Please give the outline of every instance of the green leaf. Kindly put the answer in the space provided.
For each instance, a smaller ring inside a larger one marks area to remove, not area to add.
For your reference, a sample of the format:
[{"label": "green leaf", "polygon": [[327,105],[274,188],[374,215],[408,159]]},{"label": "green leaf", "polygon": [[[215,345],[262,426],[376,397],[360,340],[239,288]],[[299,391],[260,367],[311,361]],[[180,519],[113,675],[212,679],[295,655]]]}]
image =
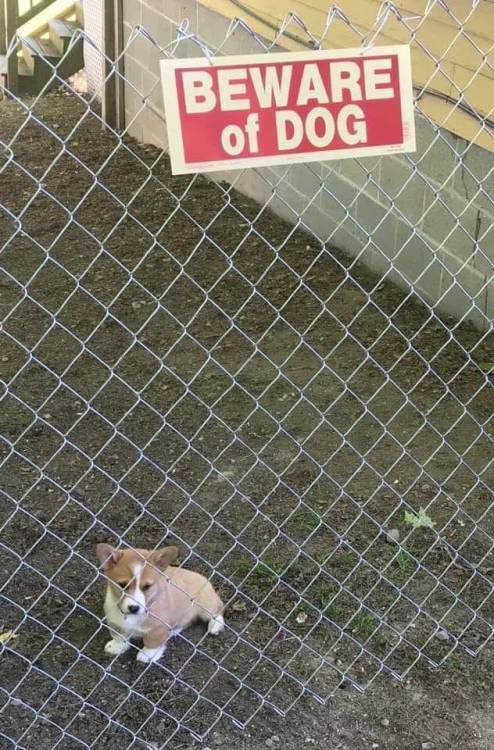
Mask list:
[{"label": "green leaf", "polygon": [[404,517],[405,523],[409,524],[415,528],[433,528],[436,524],[421,506],[418,514],[411,513],[407,511],[404,512]]},{"label": "green leaf", "polygon": [[480,369],[488,374],[494,374],[494,362],[480,362],[479,365]]},{"label": "green leaf", "polygon": [[14,632],[10,630],[10,631],[1,632],[0,635],[0,644],[3,644],[14,638],[18,638],[18,635],[14,633]]}]

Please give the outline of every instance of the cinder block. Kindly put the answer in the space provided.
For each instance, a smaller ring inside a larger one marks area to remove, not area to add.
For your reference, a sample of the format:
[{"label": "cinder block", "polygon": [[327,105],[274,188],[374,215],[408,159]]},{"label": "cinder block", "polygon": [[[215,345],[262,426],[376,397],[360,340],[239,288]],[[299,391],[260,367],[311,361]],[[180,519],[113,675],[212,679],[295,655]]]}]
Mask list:
[{"label": "cinder block", "polygon": [[323,182],[328,179],[331,179],[339,173],[340,169],[339,169],[341,162],[339,161],[322,161],[320,162],[312,162],[310,166],[312,170],[320,176]]},{"label": "cinder block", "polygon": [[[146,7],[151,9],[155,13],[163,17],[163,21],[165,20],[165,16],[179,24],[182,19],[187,16],[187,12],[190,8],[190,3],[187,3],[187,0],[167,0],[165,4],[162,0],[145,0]],[[191,16],[191,23],[193,23],[195,14],[192,11]],[[142,5],[142,0],[139,0]]]},{"label": "cinder block", "polygon": [[197,9],[198,10],[197,21],[198,35],[211,46],[216,47],[220,46],[225,39],[228,30],[230,26],[230,19],[212,10],[201,2],[197,2]]},{"label": "cinder block", "polygon": [[456,191],[471,198],[482,188],[487,195],[494,195],[494,154],[472,143],[466,143],[463,151],[460,168],[455,174],[454,185]]},{"label": "cinder block", "polygon": [[148,38],[141,29],[133,29],[132,30],[125,49],[125,55],[129,55],[136,61],[143,66],[145,65],[144,58],[147,53],[147,47],[153,43]]},{"label": "cinder block", "polygon": [[[142,125],[138,121],[127,115],[127,109],[126,112],[126,123],[127,131],[128,135],[136,139],[137,141],[142,142],[144,141],[144,134]],[[147,139],[147,133],[146,136]]]},{"label": "cinder block", "polygon": [[131,80],[133,85],[127,85],[125,91],[125,106],[126,114],[131,117],[135,117],[139,113],[143,106],[142,87],[142,70],[140,66],[132,65],[131,64],[129,72],[129,80]]},{"label": "cinder block", "polygon": [[[260,54],[264,52],[262,44],[245,29],[239,25],[234,32],[228,33],[227,28],[223,32],[223,36],[219,39],[219,29],[215,30],[213,41],[215,46],[221,46],[222,54],[228,55],[249,54]],[[209,42],[211,38],[211,27],[210,25],[206,38]]]},{"label": "cinder block", "polygon": [[391,270],[392,264],[391,260],[383,255],[370,240],[358,251],[358,260],[373,272],[380,275],[383,275]]},{"label": "cinder block", "polygon": [[486,320],[487,318],[486,330],[493,330],[494,312],[494,283],[492,280],[487,288],[486,299]]},{"label": "cinder block", "polygon": [[390,156],[385,156],[381,162],[379,176],[380,195],[386,201],[395,199],[403,187],[410,179],[414,179],[414,166],[408,162],[405,158]]},{"label": "cinder block", "polygon": [[436,137],[437,129],[428,118],[417,113],[416,112],[415,117],[416,149],[416,152],[408,155],[408,157],[414,162],[421,158],[421,157]]},{"label": "cinder block", "polygon": [[443,250],[439,250],[439,256],[442,265],[441,274],[441,282],[439,308],[446,313],[458,318],[465,318],[475,323],[477,327],[484,328],[488,321],[486,317],[487,297],[487,278],[469,264]]},{"label": "cinder block", "polygon": [[302,164],[292,166],[289,170],[286,180],[299,192],[306,197],[306,205],[317,195],[322,188],[324,184],[320,176],[312,168],[311,164]]},{"label": "cinder block", "polygon": [[334,243],[334,235],[340,225],[346,222],[348,215],[347,210],[338,203],[331,194],[324,192],[319,194],[314,204],[315,210],[312,210],[312,205],[304,214],[304,222],[308,223],[308,220],[313,217],[317,220],[316,235],[324,242]]},{"label": "cinder block", "polygon": [[376,248],[377,254],[377,266],[372,270],[379,270],[381,265],[381,258],[385,257],[390,261],[394,260],[397,250],[397,236],[398,228],[401,222],[393,212],[390,211],[382,217],[379,223],[370,236],[373,244]]},{"label": "cinder block", "polygon": [[[401,227],[397,234],[401,237],[399,246],[393,261],[393,266],[422,297],[429,301],[434,301],[439,293],[441,280],[441,267],[434,247],[423,237],[416,232],[405,227]],[[408,237],[403,236],[408,231]]]},{"label": "cinder block", "polygon": [[238,171],[226,171],[215,174],[215,179],[220,179],[219,175],[226,182],[235,184],[235,188],[245,195],[257,201],[260,207],[266,203],[272,195],[272,191],[266,178],[262,173],[266,170],[246,170],[239,173]]},{"label": "cinder block", "polygon": [[347,215],[343,221],[339,223],[328,239],[327,244],[334,246],[345,251],[353,257],[357,256],[362,249],[368,244],[368,236],[360,229],[351,215]]},{"label": "cinder block", "polygon": [[[164,120],[150,108],[144,105],[137,118],[145,134],[145,142],[154,144],[163,148],[168,147],[166,127]],[[153,140],[151,141],[151,136],[152,134]]]},{"label": "cinder block", "polygon": [[[156,78],[160,78],[160,60],[163,56],[159,46],[146,37],[142,37],[140,41],[140,53],[138,58],[148,74],[152,75]],[[167,27],[170,28],[168,24],[162,24],[162,28],[160,30],[160,37],[162,38],[167,35],[165,33]],[[165,45],[161,38],[158,43],[160,45]]]},{"label": "cinder block", "polygon": [[389,206],[384,206],[376,201],[365,192],[361,192],[358,197],[357,205],[356,218],[359,224],[365,232],[371,235],[379,225],[384,216],[388,214],[389,210]]},{"label": "cinder block", "polygon": [[346,217],[337,211],[336,214],[331,214],[324,211],[317,204],[313,203],[306,208],[300,217],[306,230],[312,234],[321,242],[327,244],[332,244],[331,240],[340,222]]},{"label": "cinder block", "polygon": [[482,216],[478,230],[478,238],[474,248],[474,266],[488,278],[494,277],[494,223]]},{"label": "cinder block", "polygon": [[463,201],[450,191],[439,191],[437,200],[426,210],[422,226],[425,233],[434,239],[437,243],[451,254],[455,254],[464,259],[468,258],[473,254],[478,211],[475,207],[469,206]]},{"label": "cinder block", "polygon": [[[200,3],[195,0],[175,0],[169,5],[174,6],[178,6],[178,17],[180,21],[187,20],[189,23],[189,31],[192,33],[198,33],[199,29],[198,16]],[[177,11],[174,10],[173,17],[177,17]],[[165,3],[166,10],[168,10],[169,3]],[[161,0],[161,8],[163,4]]]},{"label": "cinder block", "polygon": [[323,188],[317,199],[321,208],[324,210],[328,205],[340,206],[350,213],[356,216],[358,199],[360,192],[360,188],[337,173],[333,173],[324,180]]},{"label": "cinder block", "polygon": [[381,157],[376,158],[354,159],[343,159],[338,162],[340,174],[348,181],[354,184],[359,190],[363,190],[369,195],[378,198],[378,187],[380,180]]},{"label": "cinder block", "polygon": [[153,130],[146,126],[145,125],[147,134],[146,139],[146,143],[153,145],[162,150],[168,151],[168,144],[166,132],[165,130]]},{"label": "cinder block", "polygon": [[404,158],[384,157],[381,165],[379,201],[387,205],[393,202],[398,215],[403,217],[415,224],[420,224],[423,215],[426,190],[431,193],[424,180],[418,172],[414,172],[413,165]]},{"label": "cinder block", "polygon": [[136,2],[136,0],[123,0],[123,17],[125,21],[130,27],[134,27],[142,23],[142,16],[144,5],[142,2]]},{"label": "cinder block", "polygon": [[305,194],[301,192],[287,180],[280,181],[273,192],[273,198],[272,203],[283,202],[293,211],[291,218],[292,223],[296,223],[298,217],[307,207],[309,200]]},{"label": "cinder block", "polygon": [[133,32],[133,28],[132,25],[125,21],[124,21],[122,26],[123,30],[123,40],[124,48],[126,48],[129,42],[129,40]]},{"label": "cinder block", "polygon": [[423,152],[416,154],[416,163],[419,170],[426,176],[430,178],[437,183],[439,187],[447,187],[452,188],[454,179],[454,170],[458,167],[459,161],[459,155],[455,148],[453,136],[444,130],[438,130],[430,144]]},{"label": "cinder block", "polygon": [[476,270],[483,274],[487,278],[494,278],[494,257],[489,258],[485,253],[481,245],[477,245],[473,253],[472,264]]},{"label": "cinder block", "polygon": [[164,116],[163,93],[160,78],[153,73],[151,73],[147,70],[144,70],[142,76],[142,93],[144,98],[151,103],[151,105],[162,113],[163,119],[164,122]]},{"label": "cinder block", "polygon": [[479,212],[480,219],[485,223],[494,223],[494,193],[488,194],[482,189],[471,195],[468,199]]}]

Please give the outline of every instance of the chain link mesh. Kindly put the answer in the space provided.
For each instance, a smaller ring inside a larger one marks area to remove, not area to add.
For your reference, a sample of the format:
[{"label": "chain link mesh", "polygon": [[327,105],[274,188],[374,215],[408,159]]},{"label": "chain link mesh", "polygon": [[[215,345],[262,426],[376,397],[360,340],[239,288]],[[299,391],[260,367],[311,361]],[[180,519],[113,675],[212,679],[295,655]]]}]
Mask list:
[{"label": "chain link mesh", "polygon": [[[286,714],[305,693],[322,702],[345,684],[364,691],[383,670],[402,680],[421,658],[440,666],[458,647],[475,656],[493,634],[492,386],[487,373],[493,324],[459,276],[446,268],[451,285],[471,301],[459,320],[442,314],[422,290],[429,266],[425,263],[412,284],[398,265],[438,200],[452,216],[448,236],[463,230],[490,268],[489,221],[479,237],[424,170],[431,143],[451,144],[448,133],[430,120],[434,140],[401,161],[409,176],[387,192],[380,177],[387,158],[352,161],[356,187],[352,194],[336,189],[340,164],[306,167],[314,179],[311,198],[299,193],[297,211],[287,195],[294,167],[255,171],[267,200],[247,197],[240,172],[224,181],[172,176],[166,152],[129,136],[145,111],[161,116],[153,101],[160,79],[144,92],[126,78],[126,96],[139,102],[121,134],[103,125],[97,96],[79,94],[50,61],[52,76],[38,96],[22,99],[8,91],[0,106],[0,271],[2,407],[0,417],[2,660],[0,735],[4,748],[112,748],[167,747],[184,733],[203,740],[224,715],[244,728],[264,705]],[[199,626],[177,636],[159,664],[137,664],[134,653],[113,661],[103,655],[102,581],[93,550],[97,541],[150,548],[177,542],[184,565],[208,575],[226,602],[227,631],[217,640],[207,638]],[[242,21],[233,21],[221,45],[214,45],[206,30],[175,23],[169,45],[159,45],[150,29],[134,24],[110,75],[123,75],[119,63],[128,54],[154,57],[225,53],[245,39],[267,54],[297,33],[317,48],[336,23],[353,32],[356,45],[373,43],[391,17],[413,42],[436,2],[429,3],[422,17],[410,16],[386,1],[369,34],[332,6],[322,36],[317,38],[296,14],[290,14],[269,44]],[[378,252],[389,218],[400,217],[405,227],[401,246],[385,272],[369,271],[367,251]],[[491,199],[483,181],[458,149],[451,164],[470,185],[469,209],[477,198]],[[340,217],[322,238],[311,231],[310,210],[330,203]],[[357,206],[367,192],[379,192],[383,212],[364,221]],[[406,191],[420,179],[428,185],[430,200],[417,207]],[[342,229],[361,235],[360,250],[350,255],[341,248]],[[461,20],[442,2],[460,37],[474,44]],[[478,133],[490,132],[487,118],[479,118]]]}]

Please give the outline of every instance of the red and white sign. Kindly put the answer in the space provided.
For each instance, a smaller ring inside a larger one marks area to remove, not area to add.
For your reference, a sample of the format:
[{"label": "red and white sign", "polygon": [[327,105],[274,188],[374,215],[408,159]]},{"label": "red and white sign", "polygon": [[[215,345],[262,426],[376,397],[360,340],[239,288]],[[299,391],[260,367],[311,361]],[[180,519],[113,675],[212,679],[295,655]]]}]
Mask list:
[{"label": "red and white sign", "polygon": [[415,137],[410,52],[407,44],[380,48],[255,55],[161,61],[162,82],[172,170],[174,174],[214,171],[415,151]]}]

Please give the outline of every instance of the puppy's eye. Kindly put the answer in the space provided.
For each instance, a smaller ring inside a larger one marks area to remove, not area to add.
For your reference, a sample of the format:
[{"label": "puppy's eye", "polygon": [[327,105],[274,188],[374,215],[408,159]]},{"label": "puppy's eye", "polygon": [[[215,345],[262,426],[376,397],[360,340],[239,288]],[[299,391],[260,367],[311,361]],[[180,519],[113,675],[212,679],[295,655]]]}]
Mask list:
[{"label": "puppy's eye", "polygon": [[150,589],[151,585],[152,584],[148,583],[142,586],[142,591],[146,591]]},{"label": "puppy's eye", "polygon": [[129,582],[127,581],[119,581],[118,580],[117,585],[123,589],[127,588],[127,587],[129,584]]}]

